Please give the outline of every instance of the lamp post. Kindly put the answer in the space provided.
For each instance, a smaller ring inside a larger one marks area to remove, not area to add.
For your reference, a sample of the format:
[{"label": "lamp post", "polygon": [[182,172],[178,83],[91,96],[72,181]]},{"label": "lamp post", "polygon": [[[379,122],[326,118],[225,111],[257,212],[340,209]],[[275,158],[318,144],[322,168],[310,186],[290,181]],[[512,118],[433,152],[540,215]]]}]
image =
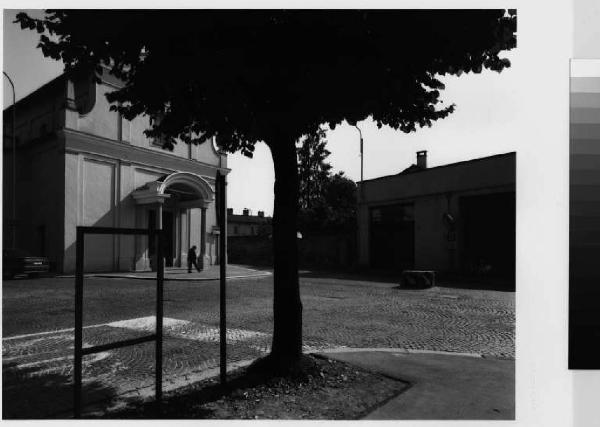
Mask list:
[{"label": "lamp post", "polygon": [[362,185],[363,177],[363,139],[361,129],[356,125],[353,126],[359,131],[360,139],[360,154],[361,162],[360,177],[360,181]]},{"label": "lamp post", "polygon": [[[362,131],[355,123],[354,127],[359,131],[360,139],[360,182],[358,188],[358,192],[356,216],[357,221],[356,236],[356,242],[358,255],[358,259],[361,259],[362,246],[361,242],[360,223],[361,214],[360,216],[361,205],[363,198],[363,187],[362,189],[363,181],[363,142]],[[358,261],[359,266],[361,261]]]},{"label": "lamp post", "polygon": [[356,125],[353,126],[359,131],[360,139],[360,160],[361,158],[360,165],[360,184],[358,188],[358,192],[359,192],[358,196],[359,202],[362,201],[362,195],[363,175],[364,161],[363,163],[364,158],[363,153],[363,139],[361,129]]},{"label": "lamp post", "polygon": [[16,137],[15,133],[16,127],[16,99],[15,88],[12,80],[7,73],[3,71],[4,76],[7,78],[12,88],[13,95],[12,112],[12,149],[13,153],[12,160],[12,205],[11,244],[12,248],[16,248]]}]

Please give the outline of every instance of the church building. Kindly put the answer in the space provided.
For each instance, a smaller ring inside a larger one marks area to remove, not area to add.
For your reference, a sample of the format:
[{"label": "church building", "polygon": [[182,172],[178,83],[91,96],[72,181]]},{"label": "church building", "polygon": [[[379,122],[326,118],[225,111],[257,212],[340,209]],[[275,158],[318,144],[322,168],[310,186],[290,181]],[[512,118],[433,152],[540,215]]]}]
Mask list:
[{"label": "church building", "polygon": [[[150,117],[141,116],[129,121],[109,109],[105,94],[118,88],[122,83],[105,72],[99,84],[90,78],[71,78],[63,74],[16,103],[15,138],[12,138],[13,105],[4,111],[4,137],[3,248],[15,247],[36,255],[48,256],[54,271],[68,273],[75,271],[76,225],[143,229],[156,224],[166,231],[165,263],[167,267],[186,266],[188,249],[195,245],[202,265],[218,264],[218,228],[216,215],[215,186],[217,173],[228,174],[226,154],[217,150],[214,139],[200,145],[176,144],[173,151],[163,149],[161,141],[146,137],[143,131],[150,127]],[[139,236],[96,235],[85,237],[85,272],[147,270],[153,268],[151,260],[156,250],[154,242]]]}]

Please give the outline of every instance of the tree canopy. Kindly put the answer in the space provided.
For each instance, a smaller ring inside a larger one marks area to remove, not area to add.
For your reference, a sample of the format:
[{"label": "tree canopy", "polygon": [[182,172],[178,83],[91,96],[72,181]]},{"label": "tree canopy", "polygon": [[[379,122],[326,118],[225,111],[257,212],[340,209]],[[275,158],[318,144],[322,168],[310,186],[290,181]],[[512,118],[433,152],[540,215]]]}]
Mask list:
[{"label": "tree canopy", "polygon": [[109,98],[127,119],[143,113],[153,116],[164,115],[151,132],[166,135],[167,146],[174,143],[173,137],[197,143],[218,134],[218,144],[224,149],[250,155],[257,140],[272,141],[274,128],[296,140],[303,135],[314,133],[322,123],[333,128],[345,120],[352,124],[371,116],[379,126],[387,125],[408,132],[446,116],[454,110],[452,105],[440,106],[441,75],[481,71],[484,67],[499,72],[511,64],[499,52],[516,47],[516,12],[500,10],[364,10],[324,11],[246,10],[47,10],[43,19],[34,19],[21,12],[16,18],[22,27],[51,35],[41,34],[40,46],[46,56],[62,60],[67,70],[79,69],[100,70],[100,64],[108,65],[110,72],[127,82],[125,87],[110,94]]}]

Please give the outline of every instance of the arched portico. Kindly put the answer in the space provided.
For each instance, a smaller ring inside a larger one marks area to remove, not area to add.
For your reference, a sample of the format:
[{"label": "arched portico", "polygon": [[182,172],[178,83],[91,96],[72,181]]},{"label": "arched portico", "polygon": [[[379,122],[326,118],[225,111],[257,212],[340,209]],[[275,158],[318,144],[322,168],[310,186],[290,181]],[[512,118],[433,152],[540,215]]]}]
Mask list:
[{"label": "arched portico", "polygon": [[[167,247],[165,253],[167,261],[167,266],[175,264],[182,266],[182,259],[187,251],[181,241],[187,242],[185,246],[190,245],[191,235],[191,209],[200,209],[201,215],[200,225],[199,266],[204,269],[206,250],[206,210],[214,200],[214,191],[210,184],[201,176],[187,172],[175,172],[148,183],[133,192],[132,196],[138,206],[148,211],[148,217],[150,221],[155,221],[155,226],[164,230],[171,239],[167,238]],[[152,252],[152,244],[148,242],[148,251]],[[184,217],[188,224],[182,224]],[[187,231],[187,237],[183,234]]]}]

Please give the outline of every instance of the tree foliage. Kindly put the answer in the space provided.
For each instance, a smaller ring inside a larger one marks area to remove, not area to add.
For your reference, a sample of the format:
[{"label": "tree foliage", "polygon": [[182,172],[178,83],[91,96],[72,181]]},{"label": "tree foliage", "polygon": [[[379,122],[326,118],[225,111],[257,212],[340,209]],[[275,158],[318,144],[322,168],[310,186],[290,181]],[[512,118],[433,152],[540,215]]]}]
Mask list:
[{"label": "tree foliage", "polygon": [[441,107],[439,97],[444,85],[438,80],[439,75],[479,72],[484,68],[499,71],[511,65],[499,52],[516,47],[516,12],[500,10],[447,10],[305,11],[263,10],[241,11],[197,10],[49,10],[43,19],[34,19],[21,12],[16,19],[24,27],[51,34],[41,34],[40,47],[45,55],[63,61],[67,70],[82,69],[101,71],[100,64],[106,64],[112,73],[126,82],[125,87],[107,96],[127,119],[143,113],[154,116],[164,112],[164,119],[151,130],[151,134],[165,134],[167,145],[175,143],[174,137],[197,143],[218,134],[221,148],[251,155],[256,141],[272,141],[274,126],[296,140],[302,135],[313,134],[324,123],[333,128],[345,119],[352,124],[371,116],[379,126],[386,125],[409,132],[445,117],[453,111],[453,105]]},{"label": "tree foliage", "polygon": [[298,162],[299,186],[299,208],[302,210],[311,210],[322,196],[325,184],[330,175],[331,165],[326,161],[331,152],[326,147],[326,142],[325,138],[326,134],[324,129],[320,128],[313,134],[307,135],[300,140],[297,148]]},{"label": "tree foliage", "polygon": [[299,213],[299,227],[301,231],[318,232],[332,232],[346,231],[351,232],[355,230],[356,222],[357,187],[354,181],[345,176],[344,172],[338,172],[323,179],[321,190],[310,207],[300,208]]},{"label": "tree foliage", "polygon": [[329,231],[352,230],[356,223],[356,184],[341,172],[331,175],[332,166],[327,160],[331,153],[326,147],[327,142],[325,130],[320,127],[315,134],[304,136],[298,143],[297,151],[298,161],[299,193],[298,201],[299,207],[298,225],[301,231]]}]

